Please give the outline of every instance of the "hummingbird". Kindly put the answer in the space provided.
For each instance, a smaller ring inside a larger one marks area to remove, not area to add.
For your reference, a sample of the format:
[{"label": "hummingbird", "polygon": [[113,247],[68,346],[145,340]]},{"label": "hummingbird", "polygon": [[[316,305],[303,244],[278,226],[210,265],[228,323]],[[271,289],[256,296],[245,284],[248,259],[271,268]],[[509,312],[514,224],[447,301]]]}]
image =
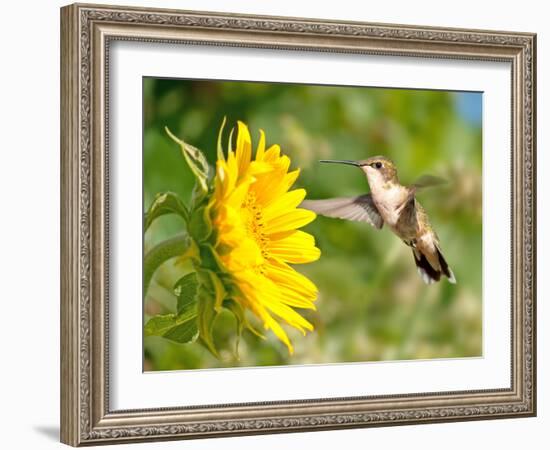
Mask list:
[{"label": "hummingbird", "polygon": [[388,157],[376,156],[361,161],[342,160],[323,160],[319,162],[351,165],[360,168],[366,176],[370,189],[370,193],[357,196],[317,200],[304,200],[300,206],[324,216],[368,223],[379,231],[385,223],[392,232],[411,248],[418,272],[425,284],[431,284],[439,281],[443,274],[451,284],[457,283],[454,274],[443,256],[439,239],[428,218],[427,214],[416,198],[417,189],[442,184],[442,179],[426,175],[420,178],[410,186],[400,185],[395,164]]}]

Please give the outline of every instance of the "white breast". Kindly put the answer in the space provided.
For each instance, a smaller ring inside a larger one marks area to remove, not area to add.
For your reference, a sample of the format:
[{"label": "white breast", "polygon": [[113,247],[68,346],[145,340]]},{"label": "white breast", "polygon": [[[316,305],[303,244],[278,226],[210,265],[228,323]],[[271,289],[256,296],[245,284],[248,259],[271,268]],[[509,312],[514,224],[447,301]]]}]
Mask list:
[{"label": "white breast", "polygon": [[399,218],[400,213],[400,209],[407,194],[402,186],[393,186],[386,189],[382,188],[378,189],[373,192],[373,198],[386,224],[391,227],[395,226]]}]

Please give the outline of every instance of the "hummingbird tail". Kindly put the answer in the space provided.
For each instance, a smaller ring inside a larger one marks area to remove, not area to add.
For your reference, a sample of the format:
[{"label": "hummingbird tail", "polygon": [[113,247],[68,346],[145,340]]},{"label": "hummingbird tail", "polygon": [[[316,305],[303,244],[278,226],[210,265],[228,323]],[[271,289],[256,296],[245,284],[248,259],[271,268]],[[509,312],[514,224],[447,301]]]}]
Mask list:
[{"label": "hummingbird tail", "polygon": [[439,281],[442,274],[446,276],[451,284],[455,284],[456,280],[452,271],[448,265],[441,252],[437,249],[438,260],[440,267],[439,269],[434,268],[430,263],[424,254],[417,249],[413,249],[413,254],[419,274],[426,284],[432,284]]},{"label": "hummingbird tail", "polygon": [[455,284],[456,284],[456,279],[453,272],[448,265],[442,254],[439,249],[437,251],[440,265],[443,273],[448,279],[450,283]]},{"label": "hummingbird tail", "polygon": [[416,249],[413,249],[413,254],[417,268],[418,272],[422,279],[426,284],[432,284],[439,281],[441,276],[441,271],[437,270],[432,267],[423,253]]}]

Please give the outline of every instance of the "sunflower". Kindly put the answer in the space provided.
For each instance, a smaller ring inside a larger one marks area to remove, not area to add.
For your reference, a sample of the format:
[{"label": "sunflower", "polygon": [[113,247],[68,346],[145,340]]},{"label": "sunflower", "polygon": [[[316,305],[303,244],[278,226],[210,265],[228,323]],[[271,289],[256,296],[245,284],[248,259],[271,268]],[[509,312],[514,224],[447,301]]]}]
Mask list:
[{"label": "sunflower", "polygon": [[235,152],[230,147],[227,158],[220,154],[217,159],[213,195],[210,201],[211,218],[216,237],[215,250],[226,270],[230,274],[235,291],[235,300],[261,320],[266,330],[271,330],[293,353],[293,347],[280,322],[285,322],[305,334],[314,328],[296,309],[315,309],[314,303],[317,297],[317,288],[309,279],[295,270],[290,264],[311,263],[320,257],[320,250],[316,247],[313,236],[298,229],[315,220],[315,213],[298,207],[306,195],[305,189],[289,190],[299,176],[299,170],[289,171],[291,161],[288,156],[282,155],[279,145],[273,145],[267,149],[265,135],[262,129],[254,160],[252,157],[252,147],[250,134],[246,125],[238,121]]}]

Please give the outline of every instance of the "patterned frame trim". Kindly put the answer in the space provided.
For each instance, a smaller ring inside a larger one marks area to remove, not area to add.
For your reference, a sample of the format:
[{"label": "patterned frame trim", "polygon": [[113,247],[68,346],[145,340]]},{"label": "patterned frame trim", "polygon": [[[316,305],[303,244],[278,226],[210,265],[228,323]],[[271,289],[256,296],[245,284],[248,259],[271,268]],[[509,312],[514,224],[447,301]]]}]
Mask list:
[{"label": "patterned frame trim", "polygon": [[[535,325],[536,271],[535,72],[536,36],[532,34],[357,23],[341,23],[318,20],[161,10],[76,4],[61,9],[61,103],[62,229],[61,432],[61,441],[74,446],[133,441],[317,430],[385,425],[528,416],[536,415],[536,347]],[[510,389],[295,401],[131,411],[110,411],[108,405],[108,265],[108,112],[108,81],[109,45],[112,40],[129,40],[264,48],[483,60],[510,61],[512,68],[512,269],[512,385]]]}]

